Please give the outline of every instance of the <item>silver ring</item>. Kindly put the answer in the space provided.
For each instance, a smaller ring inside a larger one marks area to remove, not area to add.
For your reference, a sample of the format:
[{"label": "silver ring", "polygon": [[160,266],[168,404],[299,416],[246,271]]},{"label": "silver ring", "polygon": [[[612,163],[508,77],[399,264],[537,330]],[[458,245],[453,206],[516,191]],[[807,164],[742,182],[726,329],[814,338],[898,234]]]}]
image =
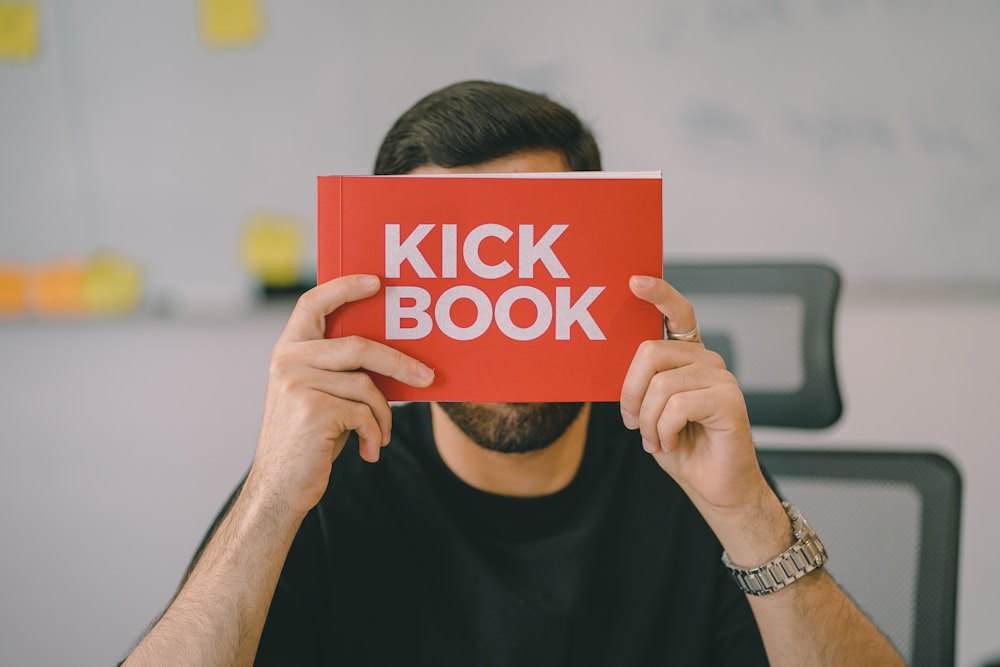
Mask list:
[{"label": "silver ring", "polygon": [[688,342],[697,341],[700,337],[700,333],[697,325],[689,331],[680,333],[674,333],[667,330],[666,334],[667,340],[675,340]]}]

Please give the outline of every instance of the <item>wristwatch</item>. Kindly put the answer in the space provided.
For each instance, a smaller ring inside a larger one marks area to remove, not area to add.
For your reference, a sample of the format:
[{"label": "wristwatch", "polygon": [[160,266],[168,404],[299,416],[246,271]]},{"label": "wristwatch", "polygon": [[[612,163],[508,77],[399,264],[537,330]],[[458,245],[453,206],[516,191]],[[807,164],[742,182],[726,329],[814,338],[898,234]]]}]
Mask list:
[{"label": "wristwatch", "polygon": [[749,569],[741,568],[733,564],[727,553],[723,552],[722,561],[742,591],[748,595],[762,596],[774,593],[820,567],[829,559],[823,544],[797,508],[787,502],[782,503],[791,522],[796,541],[789,549],[763,565]]}]

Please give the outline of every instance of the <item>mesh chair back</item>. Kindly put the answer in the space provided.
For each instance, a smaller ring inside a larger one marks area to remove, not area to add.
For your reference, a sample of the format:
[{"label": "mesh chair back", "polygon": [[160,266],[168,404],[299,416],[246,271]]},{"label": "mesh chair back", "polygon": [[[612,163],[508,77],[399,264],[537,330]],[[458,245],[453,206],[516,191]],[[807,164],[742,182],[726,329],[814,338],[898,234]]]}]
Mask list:
[{"label": "mesh chair back", "polygon": [[751,422],[759,426],[822,428],[835,423],[841,415],[842,405],[834,358],[834,316],[840,289],[840,275],[832,267],[817,263],[687,263],[667,261],[664,266],[664,278],[693,302],[706,346],[722,355],[743,389]]},{"label": "mesh chair back", "polygon": [[830,555],[828,570],[885,634],[913,667],[955,664],[955,646],[961,483],[960,473],[950,460],[939,454],[927,452],[852,450],[760,449],[759,460],[775,481],[782,496],[799,507],[823,540]]}]

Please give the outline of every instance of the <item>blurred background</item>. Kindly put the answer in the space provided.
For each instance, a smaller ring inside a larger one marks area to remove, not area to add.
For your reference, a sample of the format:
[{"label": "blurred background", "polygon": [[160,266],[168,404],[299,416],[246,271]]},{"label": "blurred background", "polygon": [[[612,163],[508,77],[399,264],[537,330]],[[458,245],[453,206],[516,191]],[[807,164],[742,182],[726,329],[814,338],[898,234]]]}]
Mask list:
[{"label": "blurred background", "polygon": [[271,347],[300,288],[314,280],[315,177],[369,173],[382,136],[399,113],[432,89],[466,78],[494,79],[546,93],[576,110],[595,130],[609,170],[662,170],[664,177],[664,251],[667,259],[822,259],[840,269],[845,287],[836,326],[845,413],[839,424],[821,433],[761,431],[761,443],[934,449],[954,459],[966,479],[957,664],[975,666],[1000,653],[1000,580],[995,575],[1000,444],[995,423],[1000,378],[1000,3],[987,0],[669,0],[465,2],[461,1],[239,0],[37,0],[0,3],[0,501],[0,661],[11,665],[110,664],[121,657],[170,598],[202,533],[253,457]]}]

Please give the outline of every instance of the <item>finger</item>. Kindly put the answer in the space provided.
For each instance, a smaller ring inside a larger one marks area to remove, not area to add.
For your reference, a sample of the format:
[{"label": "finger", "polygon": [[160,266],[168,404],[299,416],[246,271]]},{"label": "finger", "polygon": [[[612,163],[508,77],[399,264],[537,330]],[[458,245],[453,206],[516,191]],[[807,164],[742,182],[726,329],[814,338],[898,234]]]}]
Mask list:
[{"label": "finger", "polygon": [[697,362],[716,368],[725,368],[724,362],[719,355],[700,346],[676,345],[670,341],[658,340],[646,340],[639,345],[623,381],[620,403],[624,423],[629,428],[634,429],[639,427],[638,416],[650,383],[655,374]]},{"label": "finger", "polygon": [[[693,306],[684,296],[668,283],[661,279],[649,276],[632,276],[630,280],[630,288],[636,296],[654,305],[664,316],[666,331],[673,333],[685,333],[695,330],[698,325]],[[691,342],[701,342],[699,337]]]},{"label": "finger", "polygon": [[359,451],[361,458],[372,463],[377,462],[383,442],[383,434],[370,405],[341,398],[336,398],[336,404],[330,407],[338,412],[341,432],[355,431],[358,435]]},{"label": "finger", "polygon": [[640,408],[638,420],[644,449],[648,452],[660,451],[661,434],[659,430],[659,422],[668,402],[676,395],[681,393],[701,390],[709,387],[719,380],[716,376],[717,370],[691,364],[658,373],[651,379]]},{"label": "finger", "polygon": [[367,374],[361,371],[334,373],[322,371],[315,371],[302,380],[315,389],[336,398],[366,405],[374,418],[380,432],[379,445],[384,446],[388,444],[391,432],[392,422],[391,408],[381,392]]},{"label": "finger", "polygon": [[384,437],[377,427],[369,429],[367,422],[364,429],[357,429],[359,446],[359,454],[362,459],[370,463],[376,463],[380,457],[380,452],[385,443]]},{"label": "finger", "polygon": [[305,363],[312,367],[333,372],[364,370],[372,371],[418,388],[428,386],[434,381],[434,371],[421,362],[392,347],[359,336],[351,336],[342,338],[304,341],[298,344],[287,353],[293,357],[292,363]]},{"label": "finger", "polygon": [[709,428],[718,426],[718,422],[732,413],[725,406],[734,405],[735,396],[728,396],[735,389],[735,385],[725,384],[716,384],[706,388],[674,394],[667,402],[658,420],[657,431],[661,450],[668,453],[676,451],[679,444],[681,432],[690,424],[700,424]]},{"label": "finger", "polygon": [[324,338],[326,330],[326,317],[346,303],[370,297],[377,293],[380,288],[380,279],[375,275],[360,274],[340,277],[321,284],[307,291],[300,296],[279,339],[289,341],[297,341]]}]

